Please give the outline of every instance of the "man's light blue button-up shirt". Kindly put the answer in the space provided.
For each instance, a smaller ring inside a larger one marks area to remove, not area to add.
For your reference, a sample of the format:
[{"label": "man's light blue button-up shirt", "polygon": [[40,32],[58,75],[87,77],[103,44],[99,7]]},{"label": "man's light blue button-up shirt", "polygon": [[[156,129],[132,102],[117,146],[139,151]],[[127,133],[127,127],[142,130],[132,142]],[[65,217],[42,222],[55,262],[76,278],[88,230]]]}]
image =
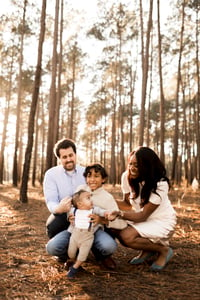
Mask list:
[{"label": "man's light blue button-up shirt", "polygon": [[85,168],[81,166],[77,165],[76,166],[75,170],[72,172],[68,172],[64,169],[62,165],[61,165],[50,168],[46,173],[45,172],[43,187],[45,199],[48,208],[51,213],[53,213],[55,209],[61,200],[66,197],[70,197],[74,194],[76,190],[79,185],[85,184],[85,178],[83,175]]}]

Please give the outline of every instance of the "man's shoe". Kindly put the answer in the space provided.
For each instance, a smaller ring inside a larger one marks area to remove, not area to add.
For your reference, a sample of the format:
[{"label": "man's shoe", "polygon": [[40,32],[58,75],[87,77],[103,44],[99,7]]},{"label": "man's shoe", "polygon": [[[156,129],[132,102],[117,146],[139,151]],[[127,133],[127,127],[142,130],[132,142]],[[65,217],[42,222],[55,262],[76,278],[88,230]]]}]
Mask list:
[{"label": "man's shoe", "polygon": [[111,256],[109,256],[107,257],[101,261],[102,265],[106,268],[112,270],[114,270],[116,268],[116,264],[114,260],[113,260]]}]

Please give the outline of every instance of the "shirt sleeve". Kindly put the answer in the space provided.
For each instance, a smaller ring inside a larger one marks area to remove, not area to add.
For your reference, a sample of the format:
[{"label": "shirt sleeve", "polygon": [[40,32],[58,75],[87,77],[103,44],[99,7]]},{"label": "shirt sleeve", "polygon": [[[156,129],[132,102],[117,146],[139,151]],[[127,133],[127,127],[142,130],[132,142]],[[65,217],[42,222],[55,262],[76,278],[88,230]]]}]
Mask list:
[{"label": "shirt sleeve", "polygon": [[102,217],[104,217],[104,212],[105,214],[106,210],[96,206],[94,206],[93,211],[93,213],[98,215]]},{"label": "shirt sleeve", "polygon": [[48,171],[45,173],[43,187],[45,200],[46,202],[47,207],[51,213],[55,213],[54,212],[59,203],[58,193],[57,188],[56,182],[55,181],[49,172]]}]

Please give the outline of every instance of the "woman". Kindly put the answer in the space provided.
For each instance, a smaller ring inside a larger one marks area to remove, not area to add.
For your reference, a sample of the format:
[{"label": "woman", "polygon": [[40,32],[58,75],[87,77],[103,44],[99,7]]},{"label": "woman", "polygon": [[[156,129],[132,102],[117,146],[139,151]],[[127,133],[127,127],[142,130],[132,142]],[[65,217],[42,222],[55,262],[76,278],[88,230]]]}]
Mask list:
[{"label": "woman", "polygon": [[168,197],[169,184],[169,180],[166,175],[166,169],[154,151],[147,147],[140,147],[131,153],[130,153],[127,170],[122,175],[122,181],[121,183],[124,199],[122,203],[118,202],[120,208],[121,207],[126,204],[130,208],[135,208],[127,210],[115,212],[115,216],[120,216],[122,219],[130,221],[129,226],[118,233],[118,237],[122,244],[133,249],[141,250],[140,254],[129,262],[132,264],[137,264],[142,263],[152,256],[156,253],[158,254],[156,261],[151,266],[151,271],[161,271],[166,265],[173,255],[173,251],[169,246],[169,239],[172,235],[176,224],[176,214]]}]

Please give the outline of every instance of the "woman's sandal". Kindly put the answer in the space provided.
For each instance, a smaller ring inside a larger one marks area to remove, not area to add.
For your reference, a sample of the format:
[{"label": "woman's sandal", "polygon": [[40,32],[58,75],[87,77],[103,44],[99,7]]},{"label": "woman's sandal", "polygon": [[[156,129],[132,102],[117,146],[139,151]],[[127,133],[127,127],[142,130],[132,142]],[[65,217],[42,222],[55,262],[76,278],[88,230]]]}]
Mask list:
[{"label": "woman's sandal", "polygon": [[155,254],[155,252],[151,252],[146,255],[147,256],[141,257],[135,257],[130,260],[129,263],[134,265],[141,264],[151,257]]},{"label": "woman's sandal", "polygon": [[158,272],[162,271],[165,267],[169,261],[172,257],[173,256],[173,252],[172,248],[169,248],[168,253],[166,257],[166,260],[164,265],[162,266],[160,266],[155,263],[152,264],[150,268],[151,271]]}]

